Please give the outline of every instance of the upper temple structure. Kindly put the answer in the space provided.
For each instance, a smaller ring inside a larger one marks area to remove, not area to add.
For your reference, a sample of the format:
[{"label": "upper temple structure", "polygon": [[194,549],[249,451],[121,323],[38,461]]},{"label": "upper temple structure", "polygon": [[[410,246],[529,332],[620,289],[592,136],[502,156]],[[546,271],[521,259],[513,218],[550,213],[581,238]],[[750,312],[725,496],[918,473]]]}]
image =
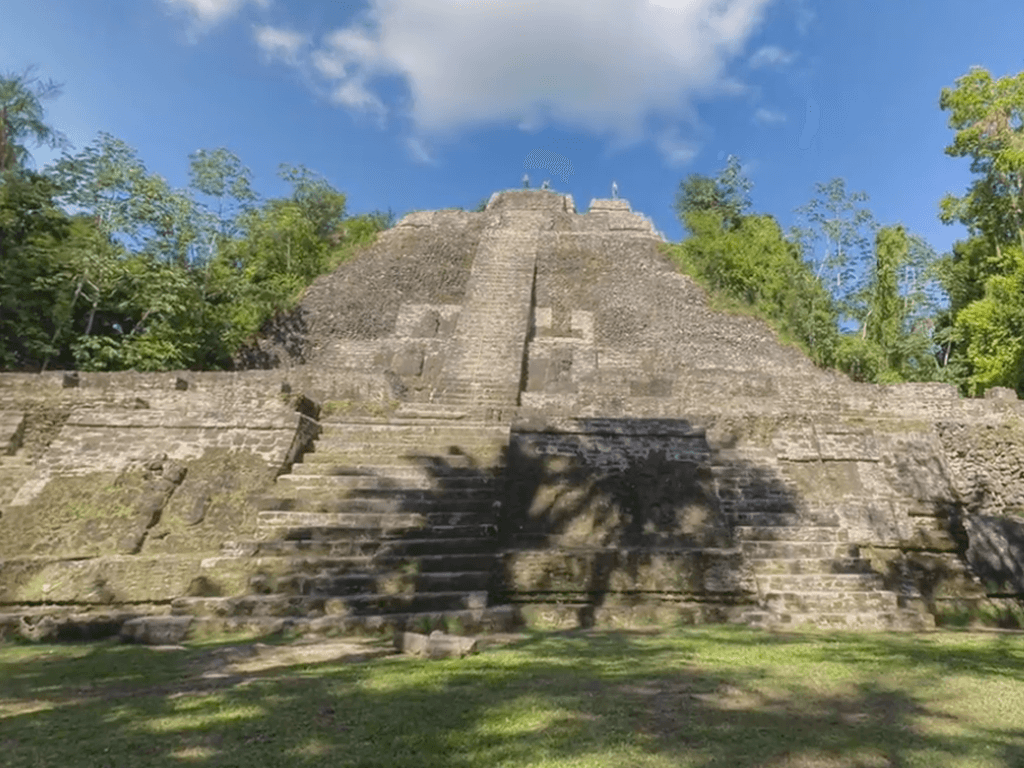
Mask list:
[{"label": "upper temple structure", "polygon": [[759,320],[711,311],[702,290],[675,269],[653,224],[622,199],[595,200],[579,215],[571,197],[542,189],[497,192],[480,214],[456,210],[410,213],[357,257],[310,286],[297,310],[278,320],[234,372],[0,374],[0,636],[58,639],[118,633],[130,641],[169,642],[231,630],[325,634],[396,629],[478,632],[532,623],[567,626],[726,622],[771,626],[913,629],[968,622],[1024,623],[1024,411],[1013,392],[995,388],[982,400],[966,400],[944,384],[864,385],[816,367]]}]

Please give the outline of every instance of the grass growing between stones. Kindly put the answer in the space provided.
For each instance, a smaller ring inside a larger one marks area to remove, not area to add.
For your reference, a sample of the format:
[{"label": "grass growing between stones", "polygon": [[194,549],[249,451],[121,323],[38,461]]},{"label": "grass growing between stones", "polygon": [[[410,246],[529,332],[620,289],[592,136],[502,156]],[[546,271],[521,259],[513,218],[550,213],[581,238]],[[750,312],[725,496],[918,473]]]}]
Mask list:
[{"label": "grass growing between stones", "polygon": [[95,642],[85,645],[0,647],[0,745],[5,766],[398,766],[757,766],[784,767],[963,766],[991,768],[1024,765],[1024,635],[999,633],[861,634],[774,634],[733,627],[696,627],[655,633],[620,631],[530,633],[514,643],[459,660],[434,661],[379,655],[384,649],[342,644],[330,659],[315,646],[204,644],[166,650]]}]

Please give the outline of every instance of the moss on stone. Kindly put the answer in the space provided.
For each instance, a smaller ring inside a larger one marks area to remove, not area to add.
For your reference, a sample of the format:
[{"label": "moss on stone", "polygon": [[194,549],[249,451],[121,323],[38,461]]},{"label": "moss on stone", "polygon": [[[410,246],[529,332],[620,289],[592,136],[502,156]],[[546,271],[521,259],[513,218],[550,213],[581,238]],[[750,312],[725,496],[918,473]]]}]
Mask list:
[{"label": "moss on stone", "polygon": [[2,523],[3,534],[0,538],[0,556],[12,557],[23,554],[86,557],[112,553],[118,550],[118,540],[130,532],[136,521],[135,505],[142,496],[146,483],[142,469],[119,473],[95,473],[79,476],[62,476],[51,479],[36,498],[26,506],[11,508],[4,515]]}]

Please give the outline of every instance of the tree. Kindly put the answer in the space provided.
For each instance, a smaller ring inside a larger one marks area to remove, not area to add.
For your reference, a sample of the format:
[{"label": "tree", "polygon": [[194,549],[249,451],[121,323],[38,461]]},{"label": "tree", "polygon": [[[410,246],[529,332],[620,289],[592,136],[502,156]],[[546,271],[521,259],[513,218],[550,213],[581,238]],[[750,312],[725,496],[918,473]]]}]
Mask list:
[{"label": "tree", "polygon": [[198,259],[197,249],[203,224],[196,205],[187,192],[172,189],[162,176],[149,173],[133,148],[109,134],[101,133],[96,141],[74,156],[65,155],[48,170],[60,185],[62,203],[89,212],[95,219],[101,231],[117,239],[135,253],[145,252],[163,261],[185,268]]},{"label": "tree", "polygon": [[[810,254],[814,272],[833,296],[839,309],[841,321],[855,318],[858,314],[857,300],[860,283],[857,276],[864,275],[870,247],[869,235],[876,227],[872,214],[866,208],[857,208],[856,203],[867,201],[868,197],[864,192],[847,193],[844,179],[834,178],[828,184],[815,184],[816,196],[808,204],[795,210],[807,221],[807,226],[793,228],[792,235],[801,245],[805,254]],[[824,251],[819,253],[816,245],[824,243]]]},{"label": "tree", "polygon": [[0,77],[0,172],[25,167],[31,155],[22,142],[32,139],[37,145],[47,145],[55,149],[70,146],[65,136],[45,123],[42,101],[59,95],[62,86],[51,81],[43,82],[33,75],[33,67],[20,74],[9,73]]},{"label": "tree", "polygon": [[1024,72],[994,80],[988,71],[976,66],[940,94],[940,109],[950,112],[949,127],[956,132],[952,143],[944,149],[948,156],[972,158],[971,171],[978,176],[961,198],[948,194],[940,201],[940,219],[947,224],[958,222],[968,227],[969,239],[955,243],[953,253],[940,264],[940,278],[950,297],[950,307],[939,319],[938,338],[942,345],[942,356],[959,375],[962,388],[970,394],[980,394],[986,387],[998,384],[1024,391],[1020,335],[1024,328],[1024,310],[1018,297],[1024,270],[1021,263],[1024,250]]},{"label": "tree", "polygon": [[[905,229],[901,225],[894,227],[883,227],[876,233],[875,261],[863,327],[862,336],[880,347],[890,357],[895,354],[901,335],[904,318],[904,310],[899,292],[898,277],[899,268],[908,259],[909,245]],[[890,359],[891,367],[900,367],[895,362]]]},{"label": "tree", "polygon": [[743,175],[740,161],[737,157],[730,155],[725,166],[714,179],[698,174],[690,174],[680,185],[674,207],[679,220],[685,224],[687,214],[698,211],[717,212],[721,217],[724,226],[731,229],[738,226],[741,218],[751,205],[748,193],[753,186],[752,182]]},{"label": "tree", "polygon": [[983,68],[973,67],[968,74],[957,79],[955,87],[941,89],[940,109],[950,112],[949,127],[956,131],[953,143],[945,148],[946,154],[953,157],[972,157],[971,172],[981,175],[960,199],[948,193],[940,203],[944,223],[956,220],[968,226],[973,231],[988,234],[996,251],[1012,237],[1024,248],[1024,72],[994,81],[990,73]]},{"label": "tree", "polygon": [[208,258],[212,258],[218,241],[228,239],[240,232],[239,216],[252,209],[258,198],[251,185],[251,171],[243,166],[236,155],[225,148],[220,148],[213,150],[200,150],[190,155],[190,188],[215,201],[215,207],[200,206],[207,217],[206,235]]},{"label": "tree", "polygon": [[343,223],[346,204],[346,196],[332,187],[322,176],[300,165],[281,164],[279,174],[285,180],[292,184],[292,200],[301,210],[304,216],[312,223],[315,234],[325,240],[338,233]]},{"label": "tree", "polygon": [[0,186],[0,369],[36,369],[43,359],[55,351],[53,344],[54,326],[53,308],[56,302],[51,287],[43,283],[52,270],[57,247],[67,238],[70,225],[68,216],[54,204],[53,197],[56,190],[51,181],[42,175],[28,171],[4,172]]},{"label": "tree", "polygon": [[683,271],[694,276],[715,293],[722,294],[752,307],[784,335],[800,343],[819,365],[833,365],[836,335],[836,317],[833,302],[801,257],[799,245],[786,239],[774,218],[768,215],[743,215],[732,228],[724,224],[723,217],[732,213],[719,207],[702,210],[691,210],[685,214],[685,224],[692,235],[670,251]]}]

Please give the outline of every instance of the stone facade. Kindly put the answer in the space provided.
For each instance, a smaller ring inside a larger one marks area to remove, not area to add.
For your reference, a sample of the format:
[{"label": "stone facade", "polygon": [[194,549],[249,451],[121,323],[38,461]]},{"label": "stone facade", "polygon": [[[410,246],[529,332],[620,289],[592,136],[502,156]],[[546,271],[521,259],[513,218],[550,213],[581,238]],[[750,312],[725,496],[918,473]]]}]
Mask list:
[{"label": "stone facade", "polygon": [[127,638],[185,637],[216,628],[328,632],[500,628],[524,619],[573,624],[706,621],[906,629],[950,622],[1015,623],[1024,593],[1024,411],[1012,392],[995,389],[984,400],[964,400],[946,384],[860,385],[816,367],[757,320],[713,312],[696,284],[674,270],[651,223],[622,200],[595,200],[581,216],[570,197],[546,191],[496,192],[484,212],[438,211],[409,214],[355,260],[313,284],[299,308],[242,357],[249,369],[228,373],[0,374],[0,636],[73,637],[124,630]]}]

